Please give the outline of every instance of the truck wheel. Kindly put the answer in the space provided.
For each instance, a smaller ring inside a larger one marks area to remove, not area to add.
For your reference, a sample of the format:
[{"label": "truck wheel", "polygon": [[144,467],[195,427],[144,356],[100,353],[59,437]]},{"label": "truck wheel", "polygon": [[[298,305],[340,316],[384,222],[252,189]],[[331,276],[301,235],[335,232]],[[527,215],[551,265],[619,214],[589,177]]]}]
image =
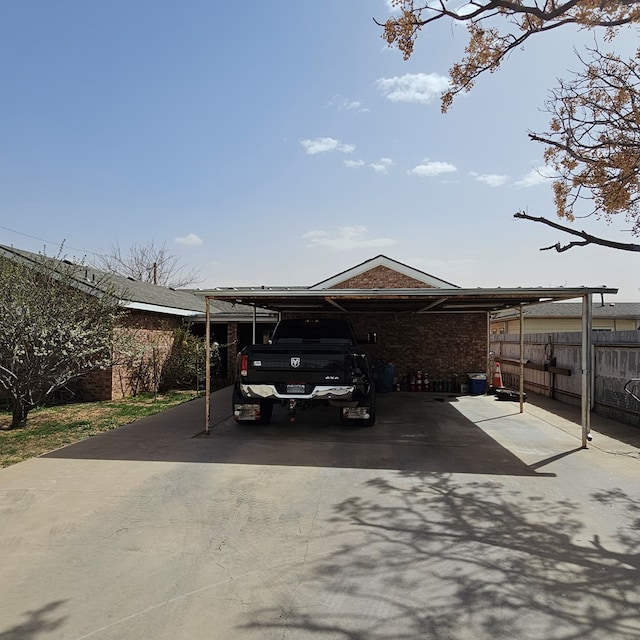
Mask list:
[{"label": "truck wheel", "polygon": [[361,402],[357,405],[360,407],[369,407],[369,418],[365,419],[360,419],[354,418],[350,419],[343,416],[342,408],[339,409],[340,423],[343,426],[352,426],[371,427],[375,425],[376,417],[375,396],[372,395],[369,400]]},{"label": "truck wheel", "polygon": [[361,425],[365,427],[371,427],[375,425],[376,421],[376,415],[375,396],[370,397],[369,414],[369,418],[361,422]]},{"label": "truck wheel", "polygon": [[[235,404],[243,404],[247,401],[238,390],[234,388],[232,396],[232,416],[234,416],[235,408]],[[241,425],[247,425],[256,424],[256,420],[235,420],[236,424]]]},{"label": "truck wheel", "polygon": [[262,400],[260,403],[260,423],[267,424],[271,422],[273,411],[274,403],[268,400]]}]

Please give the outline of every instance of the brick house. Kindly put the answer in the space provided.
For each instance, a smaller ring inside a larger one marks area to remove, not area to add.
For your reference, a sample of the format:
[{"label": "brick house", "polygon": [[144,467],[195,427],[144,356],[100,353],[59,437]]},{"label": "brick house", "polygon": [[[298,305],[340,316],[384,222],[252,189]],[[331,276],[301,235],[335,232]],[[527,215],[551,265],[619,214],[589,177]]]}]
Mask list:
[{"label": "brick house", "polygon": [[[120,304],[127,310],[116,330],[119,335],[119,352],[114,354],[114,365],[108,369],[92,371],[76,382],[76,389],[85,400],[114,400],[152,389],[154,385],[153,375],[158,372],[171,350],[175,330],[186,325],[196,334],[204,335],[204,300],[191,290],[178,290],[103,272],[80,263],[74,275],[79,286],[88,284],[99,287],[112,287],[118,292]],[[246,335],[247,329],[237,329],[252,322],[253,312],[251,308],[224,302],[214,303],[212,310],[212,325],[214,329],[214,339],[227,335],[229,322],[234,323],[230,333]],[[0,257],[29,263],[41,260],[43,256],[0,244]],[[274,315],[267,312],[259,313],[259,318],[273,323]],[[53,263],[62,262],[51,258],[45,258]]]},{"label": "brick house", "polygon": [[[485,371],[487,351],[487,321],[485,312],[441,313],[391,312],[384,310],[368,310],[360,313],[349,313],[350,318],[357,335],[377,334],[377,343],[364,346],[373,362],[392,364],[399,384],[404,384],[411,374],[421,371],[428,374],[430,380],[451,383],[463,380],[467,373]],[[455,285],[382,255],[380,255],[309,287],[292,287],[289,291],[323,292],[333,290],[353,290],[416,289],[458,289]],[[250,342],[246,339],[235,342],[236,347],[228,359],[228,377],[232,380],[236,352]],[[332,306],[332,310],[318,312],[327,317],[344,317],[344,311]],[[309,313],[282,311],[281,318],[298,317]],[[228,343],[233,343],[237,337],[231,324]],[[214,300],[218,304],[223,300]]]},{"label": "brick house", "polygon": [[[554,300],[566,300],[618,292],[605,287],[553,288],[484,288],[464,289],[383,255],[379,255],[309,287],[251,287],[220,289],[197,292],[212,304],[229,301],[275,311],[283,318],[300,317],[348,317],[359,336],[376,333],[377,343],[364,346],[374,362],[393,365],[396,381],[401,384],[420,371],[441,389],[462,383],[470,373],[489,373],[489,318],[496,312]],[[241,339],[231,323],[228,338],[230,349],[227,373],[230,381],[233,377],[233,365],[236,352],[251,342],[247,338]]]},{"label": "brick house", "polygon": [[[376,344],[366,346],[370,357],[375,362],[392,363],[398,383],[406,385],[410,376],[420,371],[431,381],[443,383],[464,379],[468,372],[485,371],[486,353],[486,314],[474,312],[451,315],[442,313],[427,314],[407,313],[371,312],[364,314],[353,314],[352,321],[357,334],[361,336],[373,331],[377,337]],[[315,285],[311,289],[427,289],[458,288],[458,286],[381,255]]]}]

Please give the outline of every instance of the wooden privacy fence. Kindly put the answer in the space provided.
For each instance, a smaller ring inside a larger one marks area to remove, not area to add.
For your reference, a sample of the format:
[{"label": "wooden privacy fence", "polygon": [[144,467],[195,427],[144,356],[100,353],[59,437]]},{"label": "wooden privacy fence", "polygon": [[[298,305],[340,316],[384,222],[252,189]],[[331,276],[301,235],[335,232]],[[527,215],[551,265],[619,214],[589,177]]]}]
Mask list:
[{"label": "wooden privacy fence", "polygon": [[[594,331],[591,357],[593,412],[624,423],[640,426],[640,343],[640,331],[611,332],[607,331]],[[528,334],[524,336],[524,391],[544,395],[569,404],[581,405],[581,332],[574,333]],[[519,384],[520,346],[520,334],[499,334],[490,336],[489,342],[492,359],[500,362],[503,382],[506,387],[517,389]]]}]

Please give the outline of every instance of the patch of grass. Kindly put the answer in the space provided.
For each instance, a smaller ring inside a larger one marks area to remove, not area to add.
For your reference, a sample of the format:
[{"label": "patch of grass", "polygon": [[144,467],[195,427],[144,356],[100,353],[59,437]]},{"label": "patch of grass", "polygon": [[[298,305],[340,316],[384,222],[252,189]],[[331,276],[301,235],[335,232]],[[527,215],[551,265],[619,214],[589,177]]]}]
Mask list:
[{"label": "patch of grass", "polygon": [[154,414],[196,398],[200,395],[193,391],[158,394],[155,399],[153,394],[145,394],[118,401],[79,403],[35,409],[29,413],[26,428],[7,430],[11,422],[11,413],[0,412],[0,468],[32,458],[103,432],[123,426],[143,417]]}]

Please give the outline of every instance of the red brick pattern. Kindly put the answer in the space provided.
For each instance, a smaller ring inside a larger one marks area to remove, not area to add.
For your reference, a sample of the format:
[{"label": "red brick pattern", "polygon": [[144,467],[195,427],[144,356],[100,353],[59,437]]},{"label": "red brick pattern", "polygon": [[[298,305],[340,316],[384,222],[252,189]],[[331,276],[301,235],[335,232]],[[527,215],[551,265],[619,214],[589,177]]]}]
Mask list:
[{"label": "red brick pattern", "polygon": [[484,372],[486,368],[487,340],[486,314],[469,313],[465,314],[436,314],[365,314],[353,316],[351,320],[359,337],[364,337],[371,332],[376,333],[377,341],[375,345],[362,345],[372,360],[393,364],[396,376],[401,380],[420,370],[428,375],[430,380],[451,380],[455,374],[462,383],[467,373]]},{"label": "red brick pattern", "polygon": [[160,369],[170,352],[172,346],[174,330],[180,326],[182,322],[180,318],[162,315],[155,313],[133,310],[125,316],[117,330],[125,335],[127,346],[122,352],[114,353],[115,364],[110,369],[92,372],[83,379],[83,391],[88,400],[113,400],[127,397],[139,392],[152,391],[153,381],[148,375],[139,376],[140,369],[149,370],[155,357],[156,371]]},{"label": "red brick pattern", "polygon": [[330,288],[343,289],[368,289],[391,288],[430,288],[429,285],[393,270],[385,266],[379,265],[363,273],[338,284]]},{"label": "red brick pattern", "polygon": [[227,359],[227,374],[228,380],[232,381],[234,379],[236,363],[236,356],[238,352],[237,346],[238,334],[238,330],[237,323],[229,323],[227,329],[228,358]]}]

